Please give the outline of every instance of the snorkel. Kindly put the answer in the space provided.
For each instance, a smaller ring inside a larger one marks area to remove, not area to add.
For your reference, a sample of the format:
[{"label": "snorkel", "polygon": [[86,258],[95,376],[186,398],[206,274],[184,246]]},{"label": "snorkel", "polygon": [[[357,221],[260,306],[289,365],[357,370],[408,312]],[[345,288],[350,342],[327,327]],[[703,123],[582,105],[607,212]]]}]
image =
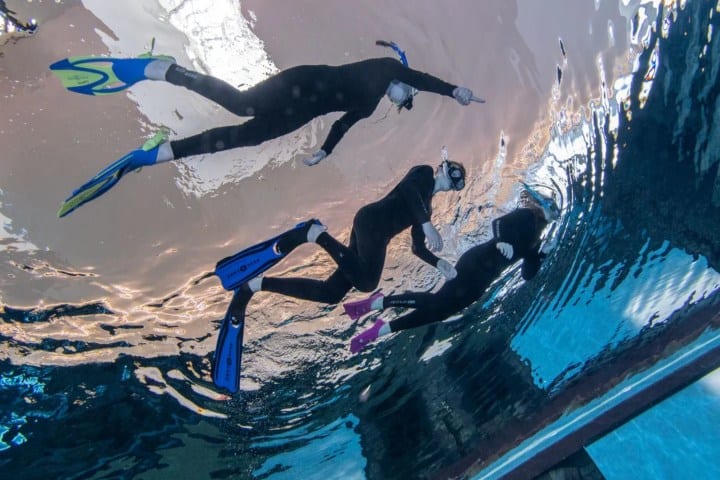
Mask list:
[{"label": "snorkel", "polygon": [[407,67],[409,66],[405,52],[394,42],[390,41],[390,42],[382,40],[377,40],[375,45],[392,48],[396,53],[399,57],[399,59],[404,66]]},{"label": "snorkel", "polygon": [[[400,111],[404,108],[410,111],[413,107],[413,98],[418,92],[418,90],[409,85],[403,83],[393,79],[386,92],[386,94],[391,101],[398,107],[398,111]],[[392,48],[398,56],[400,61],[405,67],[409,67],[405,52],[396,43],[391,41],[377,40],[376,45]]]}]

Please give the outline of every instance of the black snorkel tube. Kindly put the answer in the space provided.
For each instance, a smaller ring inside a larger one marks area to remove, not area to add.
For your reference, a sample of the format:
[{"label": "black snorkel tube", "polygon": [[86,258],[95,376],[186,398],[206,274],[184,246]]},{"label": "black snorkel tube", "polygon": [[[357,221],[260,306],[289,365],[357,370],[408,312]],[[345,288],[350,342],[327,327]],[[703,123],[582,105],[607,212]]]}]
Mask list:
[{"label": "black snorkel tube", "polygon": [[[377,40],[375,45],[386,47],[393,49],[398,56],[400,61],[405,67],[409,67],[409,66],[405,52],[393,41]],[[413,98],[417,91],[408,95],[406,100],[402,104],[398,104],[398,111],[400,111],[404,108],[410,111],[413,107]]]}]

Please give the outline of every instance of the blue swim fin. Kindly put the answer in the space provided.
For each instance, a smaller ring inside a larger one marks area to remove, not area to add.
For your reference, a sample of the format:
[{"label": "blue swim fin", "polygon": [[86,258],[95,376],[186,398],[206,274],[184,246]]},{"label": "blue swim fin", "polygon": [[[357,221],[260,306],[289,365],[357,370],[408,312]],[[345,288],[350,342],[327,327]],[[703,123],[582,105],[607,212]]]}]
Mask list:
[{"label": "blue swim fin", "polygon": [[168,136],[167,131],[160,130],[140,148],[132,151],[102,170],[82,186],[74,190],[70,196],[62,203],[57,215],[62,218],[86,203],[102,195],[115,185],[128,172],[139,169],[143,166],[151,165],[156,162],[159,146],[166,141]]},{"label": "blue swim fin", "polygon": [[161,55],[154,55],[150,53],[134,58],[117,58],[97,56],[82,56],[70,57],[53,63],[49,68],[61,81],[64,87],[73,92],[89,95],[106,95],[123,91],[138,82],[146,79],[144,72],[146,65],[155,60],[165,60],[175,63],[175,59],[169,56]]},{"label": "blue swim fin", "polygon": [[301,244],[307,242],[307,231],[312,224],[320,224],[319,220],[313,219],[298,224],[292,229],[270,239],[250,247],[236,254],[220,260],[216,265],[215,274],[220,278],[223,288],[230,291],[234,290],[251,279],[261,274],[276,264],[295,248]]},{"label": "blue swim fin", "polygon": [[247,294],[242,290],[238,290],[234,297],[223,321],[217,342],[213,361],[212,376],[214,384],[235,394],[239,389],[243,343],[245,304],[236,309],[237,299]]}]

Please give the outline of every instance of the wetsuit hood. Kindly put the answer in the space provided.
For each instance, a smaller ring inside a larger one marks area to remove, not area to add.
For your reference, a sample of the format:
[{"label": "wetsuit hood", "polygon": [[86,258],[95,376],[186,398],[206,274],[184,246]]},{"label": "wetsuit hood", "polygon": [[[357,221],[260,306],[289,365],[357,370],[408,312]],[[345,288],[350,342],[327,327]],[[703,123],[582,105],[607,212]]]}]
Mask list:
[{"label": "wetsuit hood", "polygon": [[546,197],[540,194],[534,189],[522,181],[522,185],[525,191],[534,202],[542,211],[545,220],[549,223],[558,219],[561,212],[559,207],[554,199]]},{"label": "wetsuit hood", "polygon": [[443,173],[450,180],[450,187],[452,190],[459,191],[463,189],[465,185],[465,176],[466,174],[464,166],[458,162],[448,160],[444,160],[441,165]]},{"label": "wetsuit hood", "polygon": [[395,80],[393,80],[387,88],[386,93],[389,99],[400,109],[405,108],[409,110],[413,108],[413,97],[417,94],[417,90],[411,86],[402,82]]}]

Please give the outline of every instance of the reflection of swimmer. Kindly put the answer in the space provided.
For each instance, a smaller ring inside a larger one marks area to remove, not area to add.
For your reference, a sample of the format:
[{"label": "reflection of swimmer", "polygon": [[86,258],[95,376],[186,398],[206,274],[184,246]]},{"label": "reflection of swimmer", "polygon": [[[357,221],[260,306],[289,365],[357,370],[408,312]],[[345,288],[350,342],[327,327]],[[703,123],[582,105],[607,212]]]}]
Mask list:
[{"label": "reflection of swimmer", "polygon": [[108,190],[126,173],[143,166],[192,156],[259,144],[292,132],[319,116],[333,112],[345,112],[333,125],[320,150],[304,161],[309,165],[316,165],[332,152],[341,139],[354,124],[371,115],[383,97],[387,96],[400,109],[410,109],[416,92],[425,91],[455,98],[460,104],[467,105],[472,101],[481,101],[469,89],[451,84],[431,75],[409,68],[393,58],[376,58],[338,66],[322,65],[302,65],[285,70],[244,91],[239,90],[222,80],[183,68],[168,57],[147,56],[139,58],[121,59],[97,57],[75,57],[55,63],[50,67],[70,90],[92,95],[118,92],[143,79],[162,80],[189,89],[217,103],[236,115],[251,118],[242,124],[215,128],[187,138],[169,141],[163,136],[126,155],[74,192],[61,208],[60,217]]},{"label": "reflection of swimmer", "polygon": [[37,29],[37,21],[32,17],[26,24],[14,17],[15,12],[8,9],[4,1],[0,1],[0,45],[7,43],[11,39],[26,37],[34,34]]},{"label": "reflection of swimmer", "polygon": [[455,266],[457,276],[447,281],[436,293],[420,292],[407,292],[403,294],[387,296],[378,293],[365,300],[346,304],[345,309],[350,316],[355,319],[373,310],[381,310],[392,307],[413,308],[413,311],[389,322],[379,319],[368,329],[351,339],[351,352],[357,353],[380,336],[441,321],[460,311],[480,298],[493,281],[511,264],[522,259],[522,277],[526,280],[533,278],[539,270],[542,261],[553,246],[548,244],[540,248],[541,233],[549,223],[558,217],[558,209],[554,203],[544,200],[544,208],[534,199],[527,196],[528,207],[520,208],[493,221],[493,239],[470,249],[461,256]]},{"label": "reflection of swimmer", "polygon": [[230,396],[214,391],[196,383],[185,375],[181,371],[174,369],[167,372],[167,377],[173,379],[182,381],[187,383],[194,392],[215,401],[225,401],[230,400]]},{"label": "reflection of swimmer", "polygon": [[[155,367],[138,367],[135,371],[135,376],[142,384],[146,385],[149,391],[155,394],[160,395],[166,394],[175,399],[181,405],[187,409],[195,413],[205,417],[226,419],[228,415],[207,409],[196,404],[184,396],[166,382],[160,370]],[[217,394],[215,400],[227,400],[227,396],[222,394]],[[168,376],[174,377],[169,374]],[[177,378],[176,374],[173,375]]]}]

